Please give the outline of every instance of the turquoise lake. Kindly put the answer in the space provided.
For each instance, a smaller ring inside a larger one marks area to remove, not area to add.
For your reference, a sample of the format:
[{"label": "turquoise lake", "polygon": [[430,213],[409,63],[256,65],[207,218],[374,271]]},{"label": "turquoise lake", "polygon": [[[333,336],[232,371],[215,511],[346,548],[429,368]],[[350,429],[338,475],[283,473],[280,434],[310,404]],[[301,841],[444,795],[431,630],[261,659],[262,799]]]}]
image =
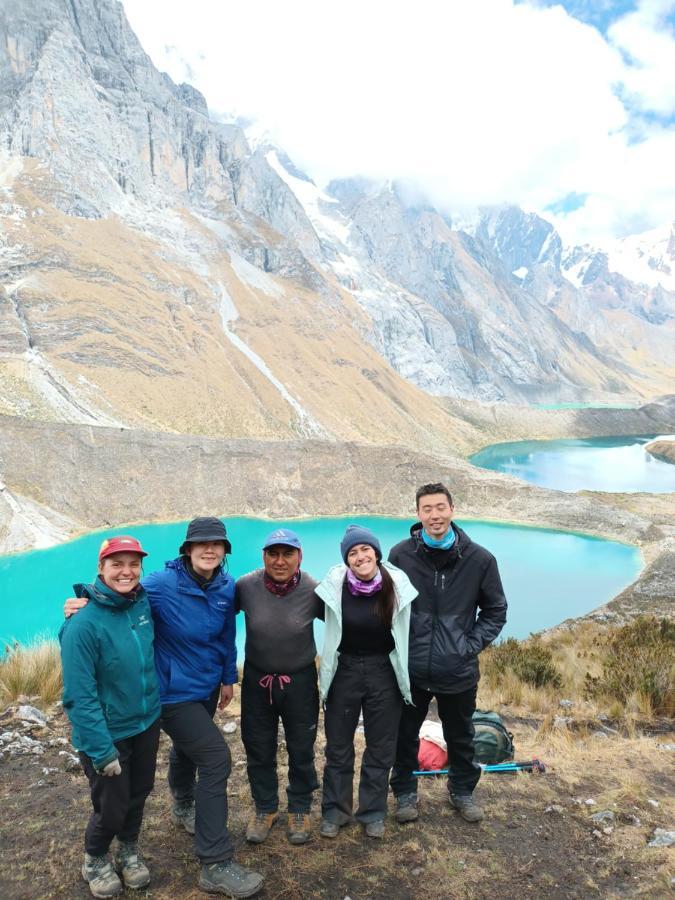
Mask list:
[{"label": "turquoise lake", "polygon": [[643,447],[657,435],[642,435],[499,443],[487,447],[470,457],[470,462],[479,467],[502,472],[541,486],[566,491],[591,490],[611,492],[675,492],[675,465],[655,459]]},{"label": "turquoise lake", "polygon": [[[576,534],[460,519],[458,523],[476,541],[492,551],[498,560],[509,605],[508,621],[504,634],[522,638],[533,632],[587,612],[612,598],[638,576],[643,561],[636,547]],[[0,557],[0,637],[4,642],[56,635],[61,623],[63,600],[72,594],[72,583],[94,580],[99,545],[106,535],[130,533],[139,538],[150,555],[145,562],[146,573],[163,566],[164,561],[175,556],[185,533],[186,522],[156,525],[133,526],[93,533],[54,548]],[[354,517],[288,521],[276,521],[242,518],[227,518],[227,531],[234,550],[228,566],[235,577],[260,566],[263,537],[275,527],[288,526],[300,535],[303,545],[303,569],[320,579],[330,566],[339,562],[339,542],[348,523],[357,522],[371,528],[379,537],[386,555],[390,547],[407,536],[412,520],[371,517]],[[243,657],[243,616],[237,618],[239,660]]]}]

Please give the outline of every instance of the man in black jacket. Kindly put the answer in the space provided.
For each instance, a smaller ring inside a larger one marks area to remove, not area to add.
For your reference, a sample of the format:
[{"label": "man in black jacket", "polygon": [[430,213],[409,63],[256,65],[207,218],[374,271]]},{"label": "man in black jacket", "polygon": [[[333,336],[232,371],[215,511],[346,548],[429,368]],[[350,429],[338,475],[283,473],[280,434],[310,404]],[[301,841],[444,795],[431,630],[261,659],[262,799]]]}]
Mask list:
[{"label": "man in black jacket", "polygon": [[497,637],[505,624],[507,605],[496,561],[493,555],[470,539],[466,533],[452,523],[454,510],[450,493],[442,483],[421,486],[415,495],[419,521],[411,529],[411,537],[392,547],[388,560],[407,574],[419,594],[412,606],[409,652],[409,667],[413,705],[404,707],[399,732],[396,761],[390,783],[397,800],[396,820],[400,823],[417,820],[416,778],[411,774],[417,767],[420,727],[426,716],[432,696],[436,698],[452,773],[448,783],[450,802],[465,820],[475,823],[483,818],[483,810],[472,797],[482,771],[474,759],[474,731],[472,722],[479,678],[478,654]]}]

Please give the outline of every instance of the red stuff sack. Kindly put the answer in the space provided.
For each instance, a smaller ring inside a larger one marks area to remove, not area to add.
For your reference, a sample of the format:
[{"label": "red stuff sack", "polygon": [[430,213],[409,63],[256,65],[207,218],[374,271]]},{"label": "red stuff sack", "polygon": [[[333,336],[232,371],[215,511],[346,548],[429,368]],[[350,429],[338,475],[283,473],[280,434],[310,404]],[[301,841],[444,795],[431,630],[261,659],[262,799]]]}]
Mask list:
[{"label": "red stuff sack", "polygon": [[447,768],[448,759],[447,752],[431,741],[421,738],[418,755],[418,766],[420,771],[430,771]]}]

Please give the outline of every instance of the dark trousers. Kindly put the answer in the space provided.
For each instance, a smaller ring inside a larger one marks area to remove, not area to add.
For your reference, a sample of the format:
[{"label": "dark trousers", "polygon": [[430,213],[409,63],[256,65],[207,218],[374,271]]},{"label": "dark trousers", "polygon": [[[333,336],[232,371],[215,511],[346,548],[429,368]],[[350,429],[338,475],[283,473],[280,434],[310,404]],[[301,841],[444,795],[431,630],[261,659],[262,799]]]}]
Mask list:
[{"label": "dark trousers", "polygon": [[120,841],[133,842],[138,840],[142,821],[145,802],[153,787],[160,729],[159,720],[149,728],[134,736],[115,742],[122,771],[120,775],[108,777],[97,773],[90,758],[84,752],[79,755],[90,786],[93,811],[85,831],[85,851],[93,856],[100,856],[107,853],[113,838],[117,836]]},{"label": "dark trousers", "polygon": [[231,757],[229,748],[219,728],[213,721],[219,694],[218,688],[208,700],[164,705],[162,709],[162,727],[173,741],[169,762],[169,784],[176,802],[195,801],[195,850],[201,862],[207,864],[230,861],[234,854],[234,846],[228,828],[227,780],[231,770]]},{"label": "dark trousers", "polygon": [[[301,671],[288,675],[289,682],[282,682],[279,675],[272,676],[245,662],[241,698],[241,732],[247,758],[247,771],[256,811],[265,813],[276,812],[278,808],[277,746],[279,718],[283,725],[288,755],[288,785],[287,789],[288,811],[292,813],[306,813],[310,811],[313,791],[319,787],[314,762],[314,746],[316,738],[319,705],[316,667],[313,663]],[[261,686],[260,679],[272,678],[267,686]]]},{"label": "dark trousers", "polygon": [[353,782],[355,757],[354,736],[362,710],[366,746],[361,763],[357,820],[365,823],[385,818],[389,774],[395,758],[396,742],[400,715],[403,702],[391,663],[387,655],[365,656],[353,656],[342,653],[339,658],[338,667],[326,701],[324,720],[326,739],[322,805],[322,815],[326,820],[342,825],[351,819],[353,804]]},{"label": "dark trousers", "polygon": [[481,768],[474,760],[474,731],[472,716],[476,706],[476,687],[458,694],[445,694],[429,692],[411,685],[413,706],[406,706],[401,717],[395,763],[391,781],[392,790],[396,796],[417,792],[417,780],[411,773],[418,769],[419,731],[427,713],[431,699],[435,696],[448,752],[449,766],[452,773],[448,780],[448,789],[457,794],[471,794],[480,779]]}]

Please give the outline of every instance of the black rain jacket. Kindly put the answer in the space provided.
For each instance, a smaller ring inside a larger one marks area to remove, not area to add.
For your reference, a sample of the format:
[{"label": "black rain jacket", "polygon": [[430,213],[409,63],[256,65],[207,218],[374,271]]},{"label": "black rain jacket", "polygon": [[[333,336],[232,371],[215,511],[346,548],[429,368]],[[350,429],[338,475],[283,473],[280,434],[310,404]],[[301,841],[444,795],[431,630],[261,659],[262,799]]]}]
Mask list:
[{"label": "black rain jacket", "polygon": [[412,605],[409,651],[409,671],[412,684],[427,691],[452,694],[463,692],[477,685],[479,678],[478,654],[497,637],[505,624],[507,605],[495,557],[483,547],[473,542],[463,530],[451,524],[457,540],[449,551],[430,550],[421,539],[422,524],[417,522],[411,529],[411,537],[393,546],[388,559],[405,572],[419,593]]}]

